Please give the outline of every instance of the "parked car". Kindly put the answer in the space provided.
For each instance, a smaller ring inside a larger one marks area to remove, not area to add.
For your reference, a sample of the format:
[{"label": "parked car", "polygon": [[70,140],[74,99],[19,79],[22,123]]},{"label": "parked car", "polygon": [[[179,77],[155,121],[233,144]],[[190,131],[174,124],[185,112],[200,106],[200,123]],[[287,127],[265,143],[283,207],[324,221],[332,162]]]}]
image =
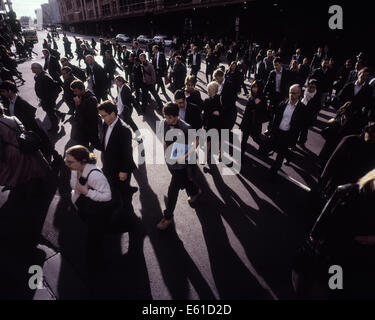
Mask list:
[{"label": "parked car", "polygon": [[129,35],[122,34],[118,34],[115,39],[120,42],[131,42],[131,37],[127,36]]},{"label": "parked car", "polygon": [[150,42],[151,42],[152,38],[149,36],[145,35],[141,35],[137,37],[137,41],[140,43],[144,43],[146,44]]},{"label": "parked car", "polygon": [[158,43],[162,41],[163,40],[164,40],[165,46],[171,46],[173,41],[170,39],[165,35],[157,35],[152,39],[157,43]]}]

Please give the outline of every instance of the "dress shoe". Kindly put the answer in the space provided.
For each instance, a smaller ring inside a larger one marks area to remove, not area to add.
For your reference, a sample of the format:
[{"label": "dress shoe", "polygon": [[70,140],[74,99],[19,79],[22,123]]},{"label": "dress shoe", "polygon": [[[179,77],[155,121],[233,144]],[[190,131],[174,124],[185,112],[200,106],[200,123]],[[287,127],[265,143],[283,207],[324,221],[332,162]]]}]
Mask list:
[{"label": "dress shoe", "polygon": [[172,219],[161,218],[163,219],[157,224],[157,228],[162,231],[167,229],[173,221]]}]

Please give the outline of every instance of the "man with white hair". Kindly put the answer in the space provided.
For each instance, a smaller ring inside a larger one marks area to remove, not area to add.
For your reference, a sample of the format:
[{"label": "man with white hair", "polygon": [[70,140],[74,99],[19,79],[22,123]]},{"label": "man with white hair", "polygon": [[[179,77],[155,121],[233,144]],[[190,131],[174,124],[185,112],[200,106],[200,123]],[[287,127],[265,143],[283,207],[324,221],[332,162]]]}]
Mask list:
[{"label": "man with white hair", "polygon": [[31,69],[35,76],[35,90],[36,94],[40,101],[40,105],[44,111],[45,111],[51,122],[51,127],[49,130],[49,132],[57,133],[59,120],[58,119],[58,112],[56,109],[56,100],[59,94],[62,90],[56,81],[54,81],[50,75],[43,70],[43,66],[38,63],[34,63],[31,65]]},{"label": "man with white hair", "polygon": [[296,143],[298,137],[305,123],[305,119],[306,115],[305,106],[299,99],[301,95],[301,87],[297,84],[293,84],[289,90],[289,99],[281,103],[276,107],[273,120],[271,126],[271,137],[275,151],[277,152],[277,157],[271,168],[271,175],[275,175],[281,167],[283,162],[289,151],[288,148],[293,147]]}]

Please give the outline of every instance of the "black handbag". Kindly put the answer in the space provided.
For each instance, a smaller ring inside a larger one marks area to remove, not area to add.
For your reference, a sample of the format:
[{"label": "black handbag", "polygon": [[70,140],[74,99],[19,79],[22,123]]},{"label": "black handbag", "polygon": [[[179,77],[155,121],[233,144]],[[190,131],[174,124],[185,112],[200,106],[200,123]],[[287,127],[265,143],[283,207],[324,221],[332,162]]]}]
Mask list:
[{"label": "black handbag", "polygon": [[13,118],[17,124],[18,130],[17,130],[13,128],[1,121],[0,122],[2,124],[9,128],[11,130],[16,132],[17,134],[17,138],[18,146],[16,146],[21,152],[26,154],[35,152],[39,150],[42,142],[41,139],[35,132],[31,131],[26,131],[22,130],[22,129],[14,118]]},{"label": "black handbag", "polygon": [[[113,205],[112,200],[104,202],[95,201],[86,196],[81,194],[76,201],[75,204],[77,206],[81,219],[86,223],[90,223],[91,220],[99,215],[104,214],[111,214]],[[78,182],[82,185],[85,185],[87,183],[89,175],[94,171],[102,172],[98,169],[92,169],[88,174],[86,178],[80,177]]]}]

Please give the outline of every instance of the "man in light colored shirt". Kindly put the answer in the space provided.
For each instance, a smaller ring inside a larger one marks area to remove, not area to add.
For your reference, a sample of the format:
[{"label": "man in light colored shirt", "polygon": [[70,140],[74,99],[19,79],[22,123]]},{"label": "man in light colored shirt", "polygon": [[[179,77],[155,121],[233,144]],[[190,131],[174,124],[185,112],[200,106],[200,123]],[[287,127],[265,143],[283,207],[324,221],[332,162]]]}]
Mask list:
[{"label": "man in light colored shirt", "polygon": [[305,107],[299,100],[302,92],[298,84],[291,86],[289,90],[289,101],[280,104],[275,112],[275,115],[272,127],[272,142],[274,149],[277,153],[276,159],[272,165],[270,173],[272,178],[275,176],[277,172],[281,167],[284,160],[287,157],[289,150],[287,149],[294,146],[304,124]]},{"label": "man in light colored shirt", "polygon": [[282,64],[278,64],[275,68],[276,74],[276,85],[275,90],[277,93],[281,93],[281,81],[283,69],[281,65]]}]

